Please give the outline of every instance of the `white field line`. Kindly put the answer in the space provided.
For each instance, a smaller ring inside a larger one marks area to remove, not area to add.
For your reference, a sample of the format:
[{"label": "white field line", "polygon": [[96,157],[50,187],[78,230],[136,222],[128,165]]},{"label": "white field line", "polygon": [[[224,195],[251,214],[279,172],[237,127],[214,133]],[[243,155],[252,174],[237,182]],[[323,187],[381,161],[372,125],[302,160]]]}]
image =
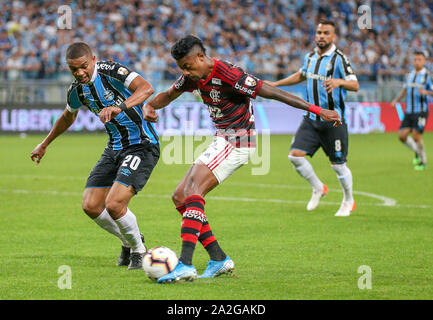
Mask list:
[{"label": "white field line", "polygon": [[[279,203],[282,204],[305,204],[307,201],[297,200],[273,199],[267,199],[240,197],[207,196],[206,198],[210,200],[230,201],[253,202]],[[4,193],[20,194],[24,195],[29,194],[36,194],[58,196],[82,196],[83,192],[67,191],[46,190],[6,189],[0,189],[0,193],[6,194]],[[386,207],[392,207],[396,208],[401,207],[416,208],[429,209],[432,207],[428,205],[402,204],[389,204],[390,201],[386,202],[384,201],[381,203],[373,203],[359,202],[357,203],[365,206]],[[170,195],[147,193],[143,192],[136,195],[139,197],[164,199],[171,199]],[[391,200],[393,199],[388,198],[377,195],[361,192],[363,193],[357,193],[367,196],[373,195],[373,198],[384,200],[384,198]],[[331,205],[333,206],[341,204],[339,202],[321,201],[321,205]],[[250,186],[272,186],[270,185],[265,185],[261,184],[257,185],[253,184],[247,184]]]}]

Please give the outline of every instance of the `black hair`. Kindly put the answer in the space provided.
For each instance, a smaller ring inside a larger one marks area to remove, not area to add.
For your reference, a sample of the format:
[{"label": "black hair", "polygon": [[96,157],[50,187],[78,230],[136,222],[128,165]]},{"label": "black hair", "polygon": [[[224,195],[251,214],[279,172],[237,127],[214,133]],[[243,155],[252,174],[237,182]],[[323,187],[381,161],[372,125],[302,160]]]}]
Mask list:
[{"label": "black hair", "polygon": [[333,26],[334,29],[336,34],[338,34],[338,30],[337,26],[334,21],[325,19],[321,19],[318,24],[326,25],[330,25]]},{"label": "black hair", "polygon": [[421,50],[415,50],[413,54],[416,55],[423,55],[425,59],[426,57],[427,59],[427,53],[425,51]]},{"label": "black hair", "polygon": [[193,47],[198,46],[204,54],[206,53],[206,49],[204,47],[203,43],[199,38],[192,35],[189,35],[179,40],[173,45],[171,49],[171,53],[172,57],[176,60],[179,60],[186,56],[191,50]]},{"label": "black hair", "polygon": [[90,48],[86,43],[82,42],[75,42],[68,46],[67,50],[66,51],[66,59],[74,59],[86,56],[92,57],[93,56],[92,52]]}]

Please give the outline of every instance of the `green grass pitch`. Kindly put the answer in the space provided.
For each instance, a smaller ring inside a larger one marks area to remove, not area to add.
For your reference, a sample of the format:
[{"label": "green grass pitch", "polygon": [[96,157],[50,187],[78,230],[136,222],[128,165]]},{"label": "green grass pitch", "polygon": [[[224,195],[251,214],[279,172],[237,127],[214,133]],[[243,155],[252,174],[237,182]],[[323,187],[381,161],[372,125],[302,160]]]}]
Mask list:
[{"label": "green grass pitch", "polygon": [[[432,241],[433,219],[433,166],[422,172],[413,171],[412,153],[398,141],[396,134],[351,135],[348,164],[353,173],[357,210],[349,217],[334,217],[342,197],[337,178],[321,150],[311,161],[317,174],[331,189],[315,212],[309,213],[304,209],[312,191],[292,168],[287,158],[291,136],[271,136],[271,169],[267,175],[251,175],[253,164],[245,166],[207,196],[206,212],[214,232],[224,250],[236,262],[235,275],[175,284],[159,285],[148,280],[142,271],[129,271],[115,266],[120,249],[120,242],[95,224],[81,211],[81,197],[86,178],[102,152],[106,142],[106,135],[63,135],[53,143],[39,167],[30,161],[30,153],[43,136],[1,136],[0,177],[0,299],[257,299],[433,299],[433,248]],[[147,185],[130,204],[149,247],[164,245],[180,253],[180,218],[170,200],[171,193],[188,168],[188,164],[167,165],[161,159]],[[200,274],[207,265],[207,254],[198,243],[193,262]],[[60,289],[57,284],[63,275],[58,269],[65,265],[71,269],[71,289]],[[369,274],[357,272],[361,266],[367,266],[371,272],[371,289],[360,289],[358,285]],[[424,138],[429,158],[433,161],[433,133],[425,133]]]}]

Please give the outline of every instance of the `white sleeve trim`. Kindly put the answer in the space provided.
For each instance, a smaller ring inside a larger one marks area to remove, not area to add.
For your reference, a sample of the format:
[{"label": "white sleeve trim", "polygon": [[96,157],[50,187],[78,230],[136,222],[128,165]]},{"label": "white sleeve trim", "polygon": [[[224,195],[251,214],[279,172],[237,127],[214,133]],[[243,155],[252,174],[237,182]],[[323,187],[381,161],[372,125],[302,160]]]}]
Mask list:
[{"label": "white sleeve trim", "polygon": [[357,81],[357,79],[356,75],[352,74],[353,75],[349,75],[345,76],[345,79],[346,81],[355,80]]},{"label": "white sleeve trim", "polygon": [[139,76],[139,74],[135,72],[131,72],[127,77],[124,82],[125,87],[129,88],[129,86],[134,79],[138,76]]},{"label": "white sleeve trim", "polygon": [[69,104],[67,102],[66,107],[66,108],[69,112],[74,113],[78,111],[78,109],[75,109],[71,108]]}]

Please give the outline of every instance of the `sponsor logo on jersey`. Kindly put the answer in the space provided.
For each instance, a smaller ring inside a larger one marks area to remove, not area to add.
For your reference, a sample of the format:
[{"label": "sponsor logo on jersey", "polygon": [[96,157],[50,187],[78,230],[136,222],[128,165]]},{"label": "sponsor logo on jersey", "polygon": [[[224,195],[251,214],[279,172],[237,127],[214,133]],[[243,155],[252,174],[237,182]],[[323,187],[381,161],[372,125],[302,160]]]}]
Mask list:
[{"label": "sponsor logo on jersey", "polygon": [[114,63],[113,65],[112,65],[104,63],[102,63],[98,65],[98,69],[105,70],[113,70],[115,67]]},{"label": "sponsor logo on jersey", "polygon": [[212,78],[211,83],[215,85],[222,85],[221,79],[217,78]]},{"label": "sponsor logo on jersey", "polygon": [[249,76],[247,76],[245,80],[245,85],[249,86],[252,87],[250,86],[254,86],[256,85],[256,81],[253,77]]},{"label": "sponsor logo on jersey", "polygon": [[248,88],[240,85],[237,82],[235,85],[235,89],[239,90],[240,91],[244,92],[250,95],[252,95],[254,92],[254,90]]},{"label": "sponsor logo on jersey", "polygon": [[120,67],[117,72],[118,74],[123,75],[127,75],[129,73],[127,69],[123,67]]},{"label": "sponsor logo on jersey", "polygon": [[324,81],[332,79],[332,76],[327,77],[322,75],[313,73],[311,72],[307,72],[306,75],[307,78],[312,78],[310,79]]},{"label": "sponsor logo on jersey", "polygon": [[176,81],[174,85],[176,89],[180,89],[183,85],[185,81],[185,77],[183,75],[177,80],[179,81]]}]

